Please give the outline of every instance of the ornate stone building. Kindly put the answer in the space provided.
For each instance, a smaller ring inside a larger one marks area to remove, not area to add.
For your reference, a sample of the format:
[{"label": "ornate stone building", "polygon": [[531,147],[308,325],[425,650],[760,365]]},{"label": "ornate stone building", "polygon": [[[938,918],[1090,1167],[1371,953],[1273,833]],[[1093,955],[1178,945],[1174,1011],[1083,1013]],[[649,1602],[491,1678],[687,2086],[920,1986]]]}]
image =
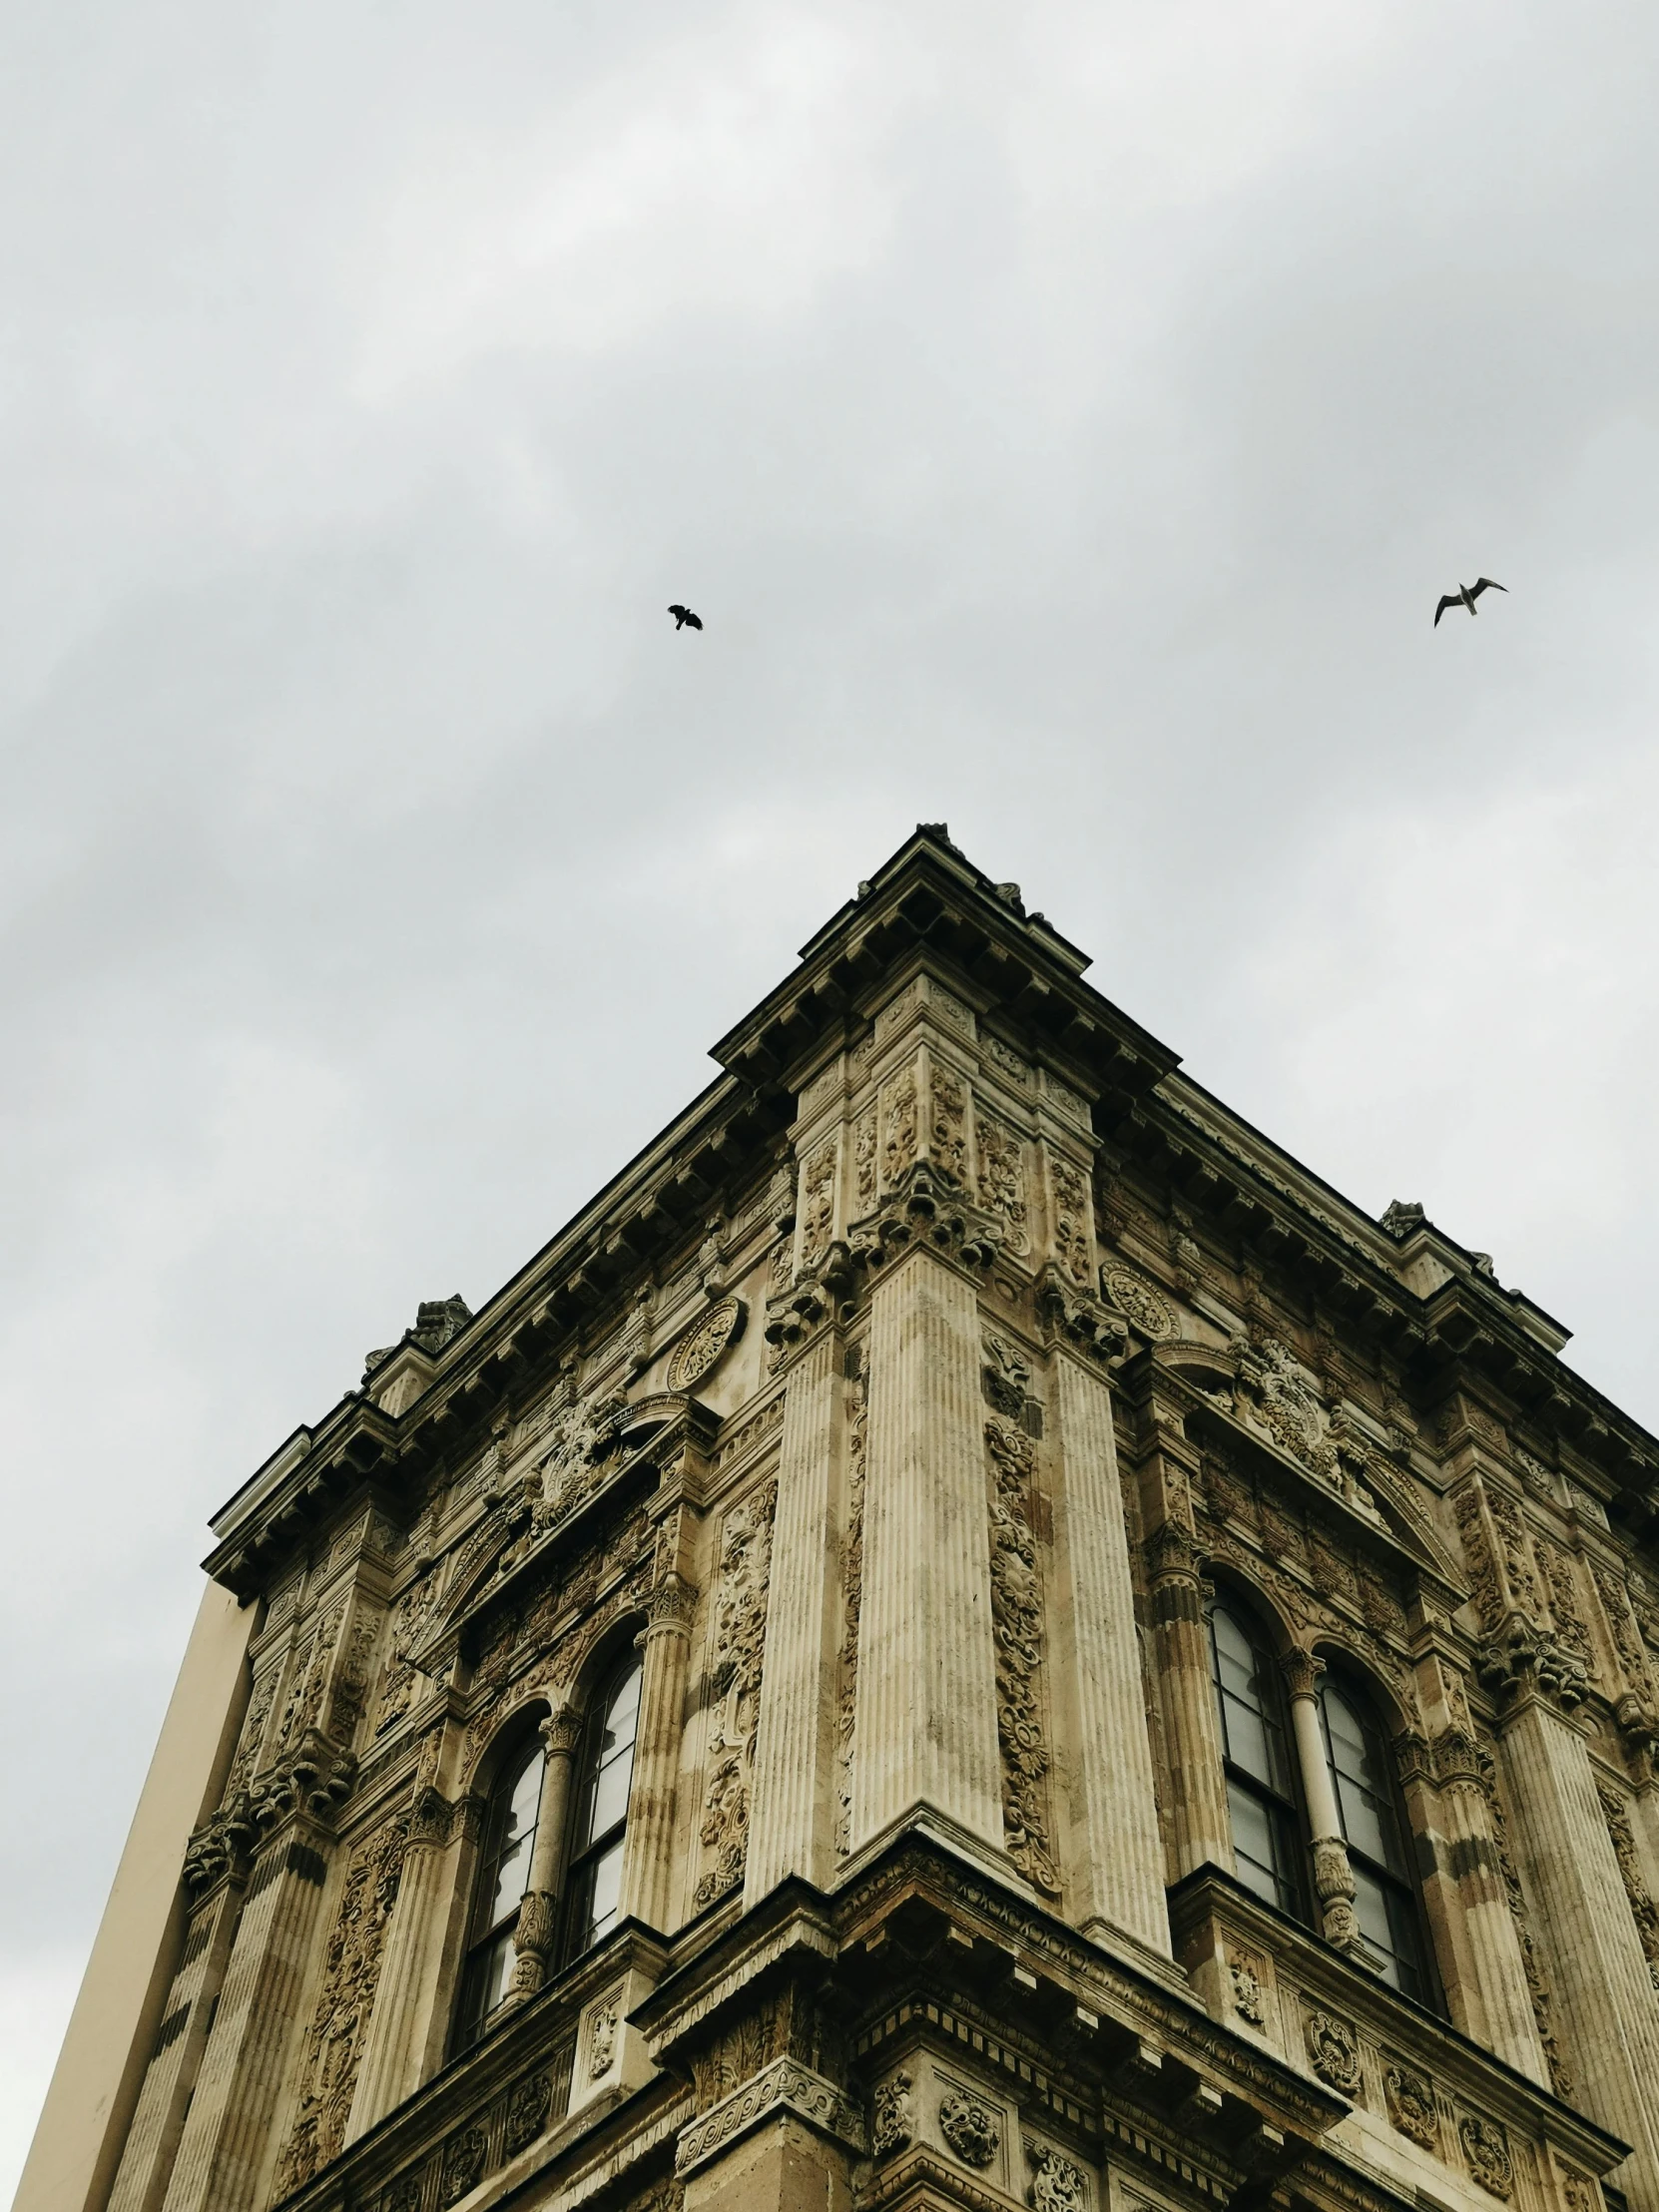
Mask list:
[{"label": "ornate stone building", "polygon": [[1564,1332],[1409,1205],[1370,1220],[1181,1074],[1175,1056],[1083,981],[1084,956],[925,827],[815,937],[786,981],[717,1045],[715,1082],[480,1313],[434,1303],[324,1419],[294,1435],[217,1516],[208,1597],[18,2203],[30,2212],[1659,2212],[1658,1444],[1559,1362]]}]

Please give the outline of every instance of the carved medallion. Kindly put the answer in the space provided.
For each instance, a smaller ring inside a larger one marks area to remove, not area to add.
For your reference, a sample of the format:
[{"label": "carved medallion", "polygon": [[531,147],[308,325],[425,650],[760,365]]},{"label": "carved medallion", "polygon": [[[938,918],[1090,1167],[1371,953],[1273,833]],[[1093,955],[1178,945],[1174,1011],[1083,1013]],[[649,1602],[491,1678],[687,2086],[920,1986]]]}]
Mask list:
[{"label": "carved medallion", "polygon": [[1104,1296],[1130,1323],[1139,1334],[1152,1341],[1163,1341],[1175,1333],[1174,1317],[1166,1302],[1136,1274],[1124,1267],[1108,1267],[1102,1271],[1102,1288]]},{"label": "carved medallion", "polygon": [[1358,2099],[1362,2082],[1357,2035],[1348,2023],[1322,2010],[1308,2012],[1305,2019],[1305,2037],[1309,2058],[1317,2075],[1342,2094]]},{"label": "carved medallion", "polygon": [[962,2091],[952,2090],[941,2101],[938,2112],[939,2125],[949,2147],[966,2164],[979,2168],[989,2166],[1000,2148],[1000,2129],[996,2116],[988,2106]]},{"label": "carved medallion", "polygon": [[714,1306],[676,1348],[667,1372],[667,1388],[674,1393],[693,1389],[710,1374],[742,1333],[748,1316],[743,1300],[728,1298]]},{"label": "carved medallion", "polygon": [[1427,2077],[1413,2068],[1396,2061],[1385,2065],[1383,2076],[1384,2093],[1389,2120],[1396,2129],[1423,2148],[1433,2150],[1438,2144],[1438,2125],[1432,2086]]},{"label": "carved medallion", "polygon": [[536,2074],[517,2084],[511,2093],[505,2117],[504,2147],[507,2157],[515,2156],[537,2138],[545,2127],[551,2104],[551,2084],[547,2074]]},{"label": "carved medallion", "polygon": [[1514,2181],[1513,2167],[1505,2133],[1500,2125],[1473,2114],[1465,2114],[1459,2119],[1458,2134],[1471,2177],[1491,2194],[1505,2200],[1512,2195]]},{"label": "carved medallion", "polygon": [[613,1997],[597,2005],[590,2017],[588,2035],[588,2072],[590,2080],[598,2080],[610,2069],[615,2057],[619,2012],[617,1999]]}]

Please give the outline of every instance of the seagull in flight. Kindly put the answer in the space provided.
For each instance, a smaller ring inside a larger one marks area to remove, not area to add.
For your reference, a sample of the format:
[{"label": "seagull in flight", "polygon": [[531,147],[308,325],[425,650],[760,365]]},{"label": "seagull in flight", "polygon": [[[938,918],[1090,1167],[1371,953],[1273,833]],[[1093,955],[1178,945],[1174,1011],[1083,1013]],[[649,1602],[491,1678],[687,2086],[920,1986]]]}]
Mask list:
[{"label": "seagull in flight", "polygon": [[1494,588],[1505,592],[1507,588],[1490,579],[1481,576],[1472,587],[1459,586],[1455,593],[1441,596],[1434,617],[1433,626],[1437,626],[1442,615],[1449,608],[1461,606],[1466,607],[1472,618],[1475,613],[1474,601],[1485,589]]},{"label": "seagull in flight", "polygon": [[689,626],[701,632],[704,626],[699,616],[682,604],[671,604],[667,610],[675,617],[677,632],[684,627]]}]

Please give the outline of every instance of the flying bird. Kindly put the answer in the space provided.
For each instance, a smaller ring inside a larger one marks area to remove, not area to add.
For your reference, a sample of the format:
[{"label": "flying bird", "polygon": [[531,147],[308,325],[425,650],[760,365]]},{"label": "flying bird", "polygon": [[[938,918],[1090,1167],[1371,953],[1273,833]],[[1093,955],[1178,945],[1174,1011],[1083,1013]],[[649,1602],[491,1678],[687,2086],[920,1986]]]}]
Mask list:
[{"label": "flying bird", "polygon": [[1505,587],[1488,578],[1480,577],[1472,587],[1459,586],[1455,593],[1441,596],[1434,617],[1433,626],[1437,626],[1442,614],[1450,607],[1465,606],[1472,617],[1475,613],[1474,601],[1485,589],[1492,588],[1507,591]]},{"label": "flying bird", "polygon": [[676,631],[688,626],[700,631],[704,626],[699,616],[687,607],[679,604],[671,604],[667,610],[676,618]]}]

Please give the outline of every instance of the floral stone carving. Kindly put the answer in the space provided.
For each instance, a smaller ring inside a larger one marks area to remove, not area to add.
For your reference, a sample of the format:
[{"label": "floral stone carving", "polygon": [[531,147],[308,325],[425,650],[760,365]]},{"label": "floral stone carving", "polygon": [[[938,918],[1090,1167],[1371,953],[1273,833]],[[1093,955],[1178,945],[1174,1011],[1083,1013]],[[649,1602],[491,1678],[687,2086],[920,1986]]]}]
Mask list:
[{"label": "floral stone carving", "polygon": [[939,2126],[949,2147],[965,2164],[978,2168],[989,2166],[1000,2148],[1001,2134],[996,2114],[986,2104],[962,2091],[952,2089],[942,2098],[938,2111]]},{"label": "floral stone carving", "polygon": [[1053,2148],[1028,2140],[1025,2144],[1026,2155],[1032,2169],[1032,2179],[1027,2190],[1027,2202],[1037,2212],[1085,2212],[1089,2201],[1087,2177],[1079,2166]]},{"label": "floral stone carving", "polygon": [[1346,2022],[1322,2010],[1308,2012],[1305,2019],[1305,2037],[1308,2054],[1316,2074],[1339,2092],[1352,2098],[1359,2098],[1362,2085],[1358,2040],[1354,2029]]},{"label": "floral stone carving", "polygon": [[712,1308],[676,1349],[667,1372],[667,1387],[673,1393],[693,1389],[709,1375],[743,1332],[747,1316],[742,1300],[728,1297]]}]

